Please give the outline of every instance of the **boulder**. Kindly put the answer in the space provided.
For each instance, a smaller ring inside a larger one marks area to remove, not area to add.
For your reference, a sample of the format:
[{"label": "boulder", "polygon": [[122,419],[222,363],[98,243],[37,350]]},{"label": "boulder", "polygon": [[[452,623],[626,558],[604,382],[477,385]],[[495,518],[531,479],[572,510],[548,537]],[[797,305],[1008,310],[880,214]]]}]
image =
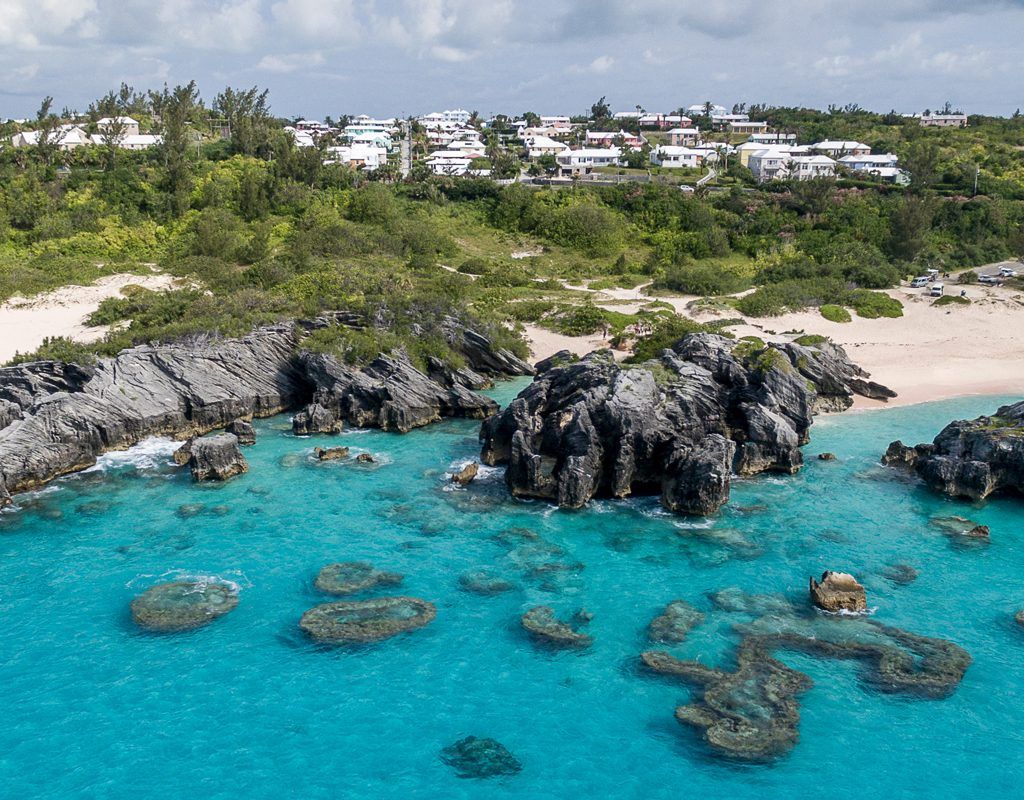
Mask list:
[{"label": "boulder", "polygon": [[822,461],[835,461],[836,457],[834,453],[828,452],[823,452],[818,455],[818,459]]},{"label": "boulder", "polygon": [[[557,619],[552,608],[545,606],[538,606],[531,609],[521,616],[521,623],[524,629],[539,643],[558,648],[580,648],[587,647],[594,641],[590,635],[580,632],[569,624]],[[578,620],[577,624],[588,622],[590,620]]]},{"label": "boulder", "polygon": [[176,632],[189,630],[200,627],[233,610],[238,604],[237,590],[228,584],[212,581],[177,581],[156,585],[134,599],[131,604],[131,613],[136,624],[147,630],[157,632]]},{"label": "boulder", "polygon": [[359,453],[356,457],[356,461],[360,463],[376,463],[376,461],[372,454],[363,452],[365,453]]},{"label": "boulder", "polygon": [[1014,619],[1017,625],[1024,627],[1024,609],[1020,609],[1022,610],[1018,610],[1014,616]]},{"label": "boulder", "polygon": [[475,462],[469,462],[451,476],[451,481],[456,484],[462,486],[466,486],[474,480],[479,472],[479,465]]},{"label": "boulder", "polygon": [[845,408],[852,404],[854,378],[865,376],[839,347],[826,341],[814,347],[791,344],[753,346],[711,334],[690,334],[650,362],[631,367],[618,364],[609,351],[594,352],[578,361],[556,356],[539,364],[537,378],[502,411],[484,422],[481,429],[481,462],[490,465],[506,465],[505,480],[513,495],[545,499],[567,508],[579,508],[595,496],[619,498],[634,494],[660,494],[663,505],[676,512],[704,515],[715,512],[728,500],[732,474],[751,475],[766,471],[793,473],[803,464],[801,446],[807,443],[812,416],[817,410]]},{"label": "boulder", "polygon": [[343,428],[343,423],[335,417],[334,413],[325,408],[318,403],[309,403],[305,408],[294,415],[292,421],[294,435],[329,434],[336,434],[341,432]]},{"label": "boulder", "polygon": [[254,445],[256,442],[256,432],[251,422],[241,418],[238,418],[230,423],[226,428],[226,432],[233,434],[237,437],[240,445],[245,446]]},{"label": "boulder", "polygon": [[404,577],[400,574],[378,570],[371,564],[364,562],[345,562],[327,565],[319,572],[314,585],[319,591],[336,595],[348,595],[380,586],[392,586],[400,584]]},{"label": "boulder", "polygon": [[454,769],[459,778],[473,778],[482,779],[518,773],[522,768],[521,762],[503,745],[494,739],[469,736],[442,749],[440,753],[441,760]]},{"label": "boulder", "polygon": [[248,471],[248,464],[241,452],[237,438],[232,434],[222,434],[213,436],[195,439],[190,443],[190,457],[188,463],[194,481],[223,481]]},{"label": "boulder", "polygon": [[820,583],[811,576],[810,581],[810,597],[814,605],[823,610],[834,613],[843,612],[867,612],[866,590],[851,574],[827,571],[823,573]]},{"label": "boulder", "polygon": [[315,447],[314,454],[318,461],[324,461],[337,460],[349,457],[349,447],[336,447],[326,448]]},{"label": "boulder", "polygon": [[331,644],[350,644],[371,643],[387,639],[402,633],[418,629],[430,623],[436,616],[436,608],[432,603],[414,597],[387,597],[360,601],[341,601],[318,605],[304,613],[300,621],[300,628],[315,641]]}]

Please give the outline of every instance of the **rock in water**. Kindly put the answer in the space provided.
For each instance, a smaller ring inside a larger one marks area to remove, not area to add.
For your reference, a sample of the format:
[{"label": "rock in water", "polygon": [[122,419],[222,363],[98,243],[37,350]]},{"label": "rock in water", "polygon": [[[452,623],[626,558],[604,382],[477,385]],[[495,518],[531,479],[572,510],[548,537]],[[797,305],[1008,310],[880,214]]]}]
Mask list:
[{"label": "rock in water", "polygon": [[376,463],[375,458],[369,453],[361,453],[356,456],[356,461],[360,463]]},{"label": "rock in water", "polygon": [[256,442],[256,435],[255,430],[251,422],[241,418],[231,422],[226,428],[226,432],[235,435],[238,439],[240,445],[245,446],[254,445]]},{"label": "rock in water", "polygon": [[827,342],[812,346],[790,343],[755,346],[710,334],[690,334],[655,360],[632,368],[617,364],[609,351],[594,352],[577,362],[552,361],[504,411],[485,421],[481,428],[482,461],[488,465],[507,464],[505,479],[513,495],[544,498],[575,509],[595,496],[624,497],[633,493],[659,494],[666,508],[684,513],[707,514],[718,510],[728,499],[732,473],[750,475],[765,471],[794,472],[802,465],[801,445],[806,444],[813,413],[848,408],[865,374],[848,360],[842,348]]},{"label": "rock in water", "polygon": [[980,500],[995,492],[1008,491],[1024,494],[1024,401],[998,408],[995,415],[983,416],[971,421],[961,420],[949,423],[931,443],[909,447],[898,441],[892,443],[883,457],[882,463],[914,469],[929,486],[948,495]]},{"label": "rock in water", "polygon": [[378,570],[367,562],[347,562],[331,564],[324,567],[319,573],[315,581],[315,588],[328,594],[346,595],[355,593],[379,586],[392,586],[400,584],[404,575]]},{"label": "rock in water", "polygon": [[488,778],[505,775],[512,775],[521,771],[522,766],[518,759],[501,743],[493,739],[469,736],[441,749],[440,756],[442,761],[453,768],[460,778]]},{"label": "rock in water", "polygon": [[1024,609],[1022,609],[1017,611],[1014,617],[1015,622],[1020,626],[1024,628]]},{"label": "rock in water", "polygon": [[452,475],[451,480],[454,483],[461,486],[466,486],[476,478],[479,470],[479,465],[475,462],[470,462],[464,466],[457,472]]},{"label": "rock in water", "polygon": [[194,481],[223,481],[248,471],[248,465],[239,447],[237,437],[231,434],[222,434],[196,439],[191,442],[189,465]]},{"label": "rock in water", "polygon": [[914,582],[918,576],[918,570],[909,564],[896,564],[885,568],[882,572],[883,577],[892,583],[898,585],[908,585]]},{"label": "rock in water", "polygon": [[650,641],[668,644],[678,644],[683,642],[691,629],[704,621],[705,615],[684,600],[676,600],[669,603],[661,614],[653,619],[649,626],[648,633]]},{"label": "rock in water", "polygon": [[210,581],[180,581],[156,585],[131,602],[131,612],[134,620],[140,627],[157,632],[177,632],[197,628],[233,610],[238,604],[237,592],[233,587],[223,583]]},{"label": "rock in water", "polygon": [[491,569],[482,568],[462,574],[459,579],[460,587],[466,591],[476,594],[488,596],[500,594],[516,588],[514,583]]},{"label": "rock in water", "polygon": [[377,642],[425,626],[436,617],[436,607],[431,603],[414,597],[387,597],[360,601],[342,601],[318,605],[304,613],[300,621],[300,628],[315,641],[333,644],[353,644]]},{"label": "rock in water", "polygon": [[349,447],[338,447],[326,448],[315,447],[314,454],[319,461],[337,460],[347,458],[349,454]]},{"label": "rock in water", "polygon": [[818,455],[818,459],[822,461],[835,461],[836,457],[834,453],[828,452],[823,452]]},{"label": "rock in water", "polygon": [[336,434],[341,432],[343,428],[342,422],[336,418],[334,414],[315,401],[301,411],[295,414],[292,421],[293,431],[296,435],[325,434]]},{"label": "rock in water", "polygon": [[587,634],[578,631],[568,624],[556,618],[553,608],[545,606],[537,606],[524,613],[521,619],[522,626],[539,642],[556,647],[588,647],[594,639]]},{"label": "rock in water", "polygon": [[865,589],[852,575],[845,573],[826,571],[819,582],[810,577],[810,597],[815,606],[829,612],[835,613],[840,611],[853,612],[863,612],[867,611],[866,593]]}]

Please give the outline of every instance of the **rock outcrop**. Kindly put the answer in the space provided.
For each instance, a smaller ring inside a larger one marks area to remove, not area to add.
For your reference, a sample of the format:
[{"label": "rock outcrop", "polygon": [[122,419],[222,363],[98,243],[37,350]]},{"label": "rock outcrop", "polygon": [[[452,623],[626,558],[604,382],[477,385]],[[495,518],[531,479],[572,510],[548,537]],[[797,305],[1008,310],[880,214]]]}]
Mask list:
[{"label": "rock outcrop", "polygon": [[256,435],[255,430],[251,422],[240,418],[231,422],[226,428],[226,432],[236,436],[240,445],[245,446],[254,445],[256,442]]},{"label": "rock outcrop", "polygon": [[998,408],[996,415],[980,417],[971,421],[963,420],[955,421],[946,426],[930,444],[920,444],[910,447],[897,440],[891,444],[882,459],[883,464],[912,469],[931,487],[952,496],[981,500],[995,492],[1014,492],[1024,495],[1024,401]]},{"label": "rock outcrop", "polygon": [[469,462],[458,471],[452,474],[451,481],[460,486],[467,486],[475,479],[479,471],[479,465],[475,462]]},{"label": "rock outcrop", "polygon": [[826,571],[819,582],[812,577],[809,580],[809,592],[811,600],[816,607],[832,613],[846,612],[853,613],[861,613],[867,611],[866,590],[852,575],[845,573]]},{"label": "rock outcrop", "polygon": [[481,779],[518,773],[522,768],[520,761],[501,743],[494,739],[469,736],[441,749],[440,757],[443,762],[454,769],[459,778],[474,778]]},{"label": "rock outcrop", "polygon": [[322,448],[318,447],[314,448],[314,454],[318,461],[328,461],[344,459],[348,457],[350,451],[348,447],[340,447]]},{"label": "rock outcrop", "polygon": [[214,581],[178,581],[156,585],[134,599],[131,604],[131,613],[136,624],[145,629],[156,632],[179,632],[200,627],[233,610],[238,604],[237,590],[230,585]]},{"label": "rock outcrop", "polygon": [[654,618],[649,625],[648,634],[650,641],[658,643],[671,644],[679,644],[683,642],[691,629],[704,621],[705,615],[684,600],[674,600],[667,605],[663,612]]},{"label": "rock outcrop", "polygon": [[482,461],[488,465],[506,464],[506,482],[514,495],[549,499],[564,507],[579,508],[594,496],[623,497],[633,494],[660,494],[663,505],[674,511],[696,514],[713,513],[727,501],[732,474],[750,475],[765,471],[794,472],[804,463],[800,447],[808,442],[808,431],[815,411],[848,409],[865,376],[840,347],[826,342],[811,347],[794,343],[763,345],[707,334],[691,334],[653,361],[632,368],[617,364],[609,351],[594,352],[576,362],[556,358],[538,366],[538,376],[503,412],[485,421],[481,429]]},{"label": "rock outcrop", "polygon": [[381,586],[394,586],[402,583],[403,575],[379,570],[365,562],[344,562],[327,565],[319,572],[315,581],[315,586],[319,591],[336,595],[349,595]]},{"label": "rock outcrop", "polygon": [[318,605],[304,613],[300,621],[300,626],[305,633],[318,642],[333,644],[355,644],[376,642],[425,626],[436,617],[436,607],[432,603],[414,597],[387,597],[360,601],[342,601]]},{"label": "rock outcrop", "polygon": [[[521,623],[524,629],[539,643],[557,648],[580,648],[587,647],[594,641],[590,635],[579,631],[571,625],[558,619],[553,609],[547,606],[537,606],[524,613],[521,618]],[[589,622],[589,615],[578,612],[576,616],[577,626]]]},{"label": "rock outcrop", "polygon": [[240,449],[237,437],[233,434],[226,433],[213,436],[193,439],[187,444],[189,457],[187,463],[195,481],[224,481],[248,471],[248,464]]}]

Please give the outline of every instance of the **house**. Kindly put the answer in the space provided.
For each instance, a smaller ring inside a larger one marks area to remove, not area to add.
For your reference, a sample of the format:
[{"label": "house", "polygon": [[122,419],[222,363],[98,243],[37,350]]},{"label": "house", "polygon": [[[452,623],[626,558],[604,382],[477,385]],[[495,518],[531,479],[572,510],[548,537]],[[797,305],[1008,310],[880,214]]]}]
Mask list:
[{"label": "house", "polygon": [[796,180],[806,180],[829,177],[834,177],[836,173],[836,163],[833,159],[823,155],[791,155],[788,163],[789,177]]},{"label": "house", "polygon": [[668,130],[669,145],[683,147],[698,144],[701,140],[701,135],[698,127],[679,127]]},{"label": "house", "polygon": [[566,151],[556,156],[556,163],[559,174],[568,174],[572,175],[585,174],[590,174],[595,167],[616,166],[621,158],[621,150],[615,146],[607,148],[584,148]]},{"label": "house", "polygon": [[[162,137],[158,135],[146,134],[136,134],[134,135],[124,135],[112,142],[117,148],[136,151],[143,150],[160,145],[163,141]],[[92,144],[102,146],[108,144],[105,134],[95,134],[90,137]]]},{"label": "house", "polygon": [[486,146],[482,141],[465,139],[453,139],[447,146],[446,151],[462,153],[472,158],[485,156],[486,151]]},{"label": "house", "polygon": [[811,150],[816,153],[834,158],[838,158],[847,155],[853,155],[857,156],[870,154],[870,146],[859,142],[853,141],[825,140],[811,145]]},{"label": "house", "polygon": [[473,157],[466,153],[455,151],[442,150],[432,153],[424,163],[435,175],[458,176],[465,175],[469,170]]},{"label": "house", "polygon": [[128,116],[120,116],[116,117],[105,117],[97,120],[96,125],[98,131],[102,134],[107,134],[119,126],[121,135],[126,136],[138,136],[140,133],[139,122]]},{"label": "house", "polygon": [[542,116],[539,117],[541,126],[548,127],[554,127],[567,128],[571,126],[571,120],[569,116]]},{"label": "house", "polygon": [[711,117],[725,115],[728,109],[720,105],[710,104],[710,112],[708,112],[707,104],[694,104],[687,108],[685,114],[693,116],[704,116],[710,113]]},{"label": "house", "polygon": [[545,156],[556,156],[570,149],[568,145],[546,136],[532,136],[525,139],[529,159],[535,159]]},{"label": "house", "polygon": [[883,154],[845,155],[838,159],[839,164],[853,171],[868,171],[872,169],[886,167],[895,167],[898,163],[898,157],[894,154]]},{"label": "house", "polygon": [[790,151],[789,147],[781,144],[770,144],[758,142],[752,140],[736,146],[735,150],[739,158],[740,164],[745,167],[749,167],[749,161],[752,155],[766,150],[775,149],[784,151],[788,154]]},{"label": "house", "polygon": [[285,126],[283,130],[292,136],[295,146],[303,148],[308,147],[313,147],[317,144],[311,131],[299,130],[292,126]]},{"label": "house", "polygon": [[665,168],[697,168],[702,166],[706,155],[706,151],[676,146],[661,146],[651,151],[650,156],[651,163]]},{"label": "house", "polygon": [[737,120],[728,122],[728,132],[732,135],[752,135],[767,133],[767,123],[762,121]]},{"label": "house", "polygon": [[586,145],[589,147],[610,147],[618,143],[622,146],[632,149],[639,149],[646,141],[643,137],[621,130],[617,132],[595,131],[587,131],[586,136]]},{"label": "house", "polygon": [[[89,145],[93,143],[89,136],[80,126],[72,124],[62,124],[53,129],[49,136],[49,142],[55,144],[59,150],[68,151],[84,145]],[[12,137],[11,143],[13,147],[34,146],[40,143],[41,131],[24,131]]]},{"label": "house", "polygon": [[638,119],[639,127],[650,128],[657,128],[663,130],[669,129],[674,127],[685,128],[692,125],[692,119],[686,116],[677,114],[648,114],[644,113]]},{"label": "house", "polygon": [[330,164],[344,164],[368,171],[375,170],[387,161],[387,153],[385,149],[369,144],[353,144],[342,146],[336,146],[328,148],[325,163]]},{"label": "house", "polygon": [[968,119],[966,114],[959,113],[951,114],[935,114],[930,113],[923,115],[920,119],[920,125],[927,127],[951,127],[964,128],[968,127]]},{"label": "house", "polygon": [[419,117],[417,121],[425,128],[438,127],[442,127],[446,125],[459,126],[464,126],[468,123],[472,115],[467,111],[463,109],[457,109],[453,110],[446,110],[442,112],[434,112]]},{"label": "house", "polygon": [[775,147],[770,147],[746,153],[747,160],[746,164],[754,175],[755,179],[761,182],[788,177],[788,163],[791,157],[790,152],[787,148]]},{"label": "house", "polygon": [[750,122],[749,117],[746,113],[740,114],[723,113],[717,113],[713,112],[711,116],[712,128],[719,131],[727,130],[732,122]]},{"label": "house", "polygon": [[766,145],[795,145],[797,138],[795,133],[761,132],[750,135],[749,141]]},{"label": "house", "polygon": [[322,134],[330,131],[330,127],[321,121],[304,119],[296,122],[294,126],[296,130],[309,132],[312,134]]}]

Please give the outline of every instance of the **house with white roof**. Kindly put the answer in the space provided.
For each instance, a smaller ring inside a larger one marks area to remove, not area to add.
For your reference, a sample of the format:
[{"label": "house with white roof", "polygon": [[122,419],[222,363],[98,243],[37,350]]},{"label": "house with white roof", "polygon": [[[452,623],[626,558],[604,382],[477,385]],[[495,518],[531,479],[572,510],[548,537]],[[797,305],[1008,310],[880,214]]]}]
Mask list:
[{"label": "house with white roof", "polygon": [[644,113],[638,118],[638,122],[641,127],[656,128],[663,130],[675,127],[686,128],[692,124],[692,119],[686,116],[677,114],[666,114],[658,113],[652,114]]},{"label": "house with white roof", "polygon": [[120,133],[125,136],[136,136],[140,134],[139,122],[128,116],[118,116],[116,117],[105,117],[97,120],[96,126],[101,134],[106,134],[120,125]]},{"label": "house with white roof", "polygon": [[465,175],[469,170],[473,157],[466,153],[456,151],[442,150],[431,153],[424,163],[435,175],[458,176]]},{"label": "house with white roof", "polygon": [[[117,148],[134,151],[143,150],[160,145],[163,141],[162,137],[158,135],[146,134],[137,134],[133,135],[125,135],[118,138],[113,143]],[[107,145],[108,142],[105,134],[95,134],[90,137],[92,144],[99,145]]]},{"label": "house with white roof", "polygon": [[769,145],[795,145],[797,138],[796,134],[790,133],[768,132],[763,132],[751,134],[749,138],[749,142]]},{"label": "house with white roof", "polygon": [[668,130],[669,145],[684,147],[694,145],[700,142],[702,137],[700,132],[699,127],[679,127]]},{"label": "house with white roof", "polygon": [[543,115],[539,117],[541,126],[550,127],[558,127],[567,128],[571,126],[571,118],[568,116],[545,116]]},{"label": "house with white roof", "polygon": [[964,128],[968,127],[968,119],[966,114],[959,113],[953,114],[930,114],[922,115],[920,119],[920,125],[927,127],[949,127]]},{"label": "house with white roof", "polygon": [[[746,164],[752,172],[755,179],[761,182],[788,177],[788,163],[792,156],[788,148],[776,147],[766,147],[759,150],[743,152],[747,159]],[[738,150],[743,148],[742,144]]]},{"label": "house with white roof", "polygon": [[559,174],[568,174],[572,175],[585,174],[590,174],[596,167],[617,166],[621,158],[621,151],[617,146],[607,148],[584,148],[566,151],[556,156],[556,162]]},{"label": "house with white roof", "polygon": [[825,140],[811,145],[811,150],[816,153],[834,158],[838,158],[847,155],[853,155],[857,156],[869,154],[871,151],[869,146],[860,142],[854,141]]},{"label": "house with white roof", "polygon": [[898,163],[898,157],[896,154],[888,153],[886,154],[853,154],[843,156],[837,160],[843,166],[853,171],[866,171],[874,168],[887,167],[895,167]]},{"label": "house with white roof", "polygon": [[283,130],[292,136],[295,146],[300,147],[311,147],[315,146],[316,142],[313,135],[310,131],[300,130],[292,126],[285,126]]},{"label": "house with white roof", "polygon": [[368,171],[374,171],[387,161],[387,153],[385,149],[371,144],[353,144],[349,145],[328,147],[325,163],[330,164],[343,164]]},{"label": "house with white roof", "polygon": [[448,125],[455,126],[462,126],[467,125],[471,117],[471,113],[463,109],[456,109],[429,113],[418,118],[418,122],[426,128],[433,127],[440,127]]},{"label": "house with white roof", "polygon": [[767,123],[762,121],[739,120],[728,122],[728,132],[732,135],[749,135],[762,134],[767,132]]},{"label": "house with white roof", "polygon": [[566,143],[558,141],[546,136],[538,136],[527,137],[524,141],[529,159],[536,159],[545,156],[556,156],[570,149]]},{"label": "house with white roof", "polygon": [[694,149],[685,147],[669,145],[656,148],[651,151],[650,156],[651,163],[658,166],[669,168],[698,168],[702,166],[705,160],[707,153],[703,150]]},{"label": "house with white roof", "polygon": [[712,126],[714,130],[724,130],[728,129],[731,123],[735,123],[749,122],[749,115],[743,113],[739,114],[725,113],[724,111],[721,113],[712,113],[711,118]]},{"label": "house with white roof", "polygon": [[[693,116],[704,116],[706,113],[706,109],[705,104],[695,104],[686,109],[686,114]],[[727,109],[723,106],[715,104],[711,104],[710,113],[713,116],[719,116],[727,114]]]},{"label": "house with white roof", "polygon": [[819,178],[834,177],[836,173],[836,163],[833,159],[823,155],[791,155],[788,163],[789,173],[789,178],[797,180],[807,180]]},{"label": "house with white roof", "polygon": [[586,145],[589,147],[610,147],[621,142],[621,146],[636,149],[642,147],[646,140],[643,137],[621,130],[617,132],[603,131],[587,131],[586,136]]},{"label": "house with white roof", "polygon": [[[49,135],[49,142],[53,143],[60,151],[68,151],[81,146],[89,145],[93,143],[89,136],[80,126],[72,124],[62,124],[55,128]],[[38,145],[41,138],[41,131],[24,131],[13,136],[11,142],[12,146],[17,147]]]}]

